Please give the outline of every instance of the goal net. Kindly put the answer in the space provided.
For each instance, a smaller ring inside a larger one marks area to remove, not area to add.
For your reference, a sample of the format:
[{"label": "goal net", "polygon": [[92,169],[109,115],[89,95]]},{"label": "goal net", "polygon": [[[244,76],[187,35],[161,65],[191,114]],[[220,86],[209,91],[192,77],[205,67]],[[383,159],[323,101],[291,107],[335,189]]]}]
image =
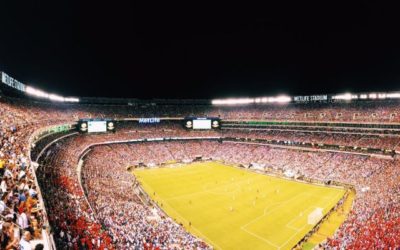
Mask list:
[{"label": "goal net", "polygon": [[315,210],[311,212],[308,216],[308,224],[313,225],[317,224],[323,217],[323,212],[322,214],[323,209],[321,208],[316,208]]}]

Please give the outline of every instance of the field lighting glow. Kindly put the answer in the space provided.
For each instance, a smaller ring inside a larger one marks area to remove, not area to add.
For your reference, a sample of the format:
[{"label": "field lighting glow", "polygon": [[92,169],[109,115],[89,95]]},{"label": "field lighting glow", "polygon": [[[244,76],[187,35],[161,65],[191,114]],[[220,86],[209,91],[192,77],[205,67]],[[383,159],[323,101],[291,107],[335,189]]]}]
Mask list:
[{"label": "field lighting glow", "polygon": [[332,99],[341,100],[347,100],[358,99],[358,96],[357,95],[353,95],[350,93],[344,93],[346,94],[341,94],[333,96]]},{"label": "field lighting glow", "polygon": [[216,99],[212,100],[212,105],[240,105],[253,104],[276,103],[281,103],[298,102],[321,101],[328,101],[329,99],[333,100],[342,101],[364,100],[387,99],[400,99],[400,92],[376,93],[361,93],[357,94],[348,92],[346,93],[331,95],[301,96],[297,96],[289,97],[291,96],[282,95],[274,97],[268,97],[246,98],[238,98]]},{"label": "field lighting glow", "polygon": [[390,93],[386,94],[386,97],[389,98],[400,98],[400,93]]},{"label": "field lighting glow", "polygon": [[292,101],[291,97],[287,96],[278,96],[276,97],[268,97],[248,98],[236,98],[220,99],[216,99],[212,100],[212,104],[215,105],[235,105],[259,103],[288,103]]},{"label": "field lighting glow", "polygon": [[[342,101],[346,102],[362,100],[371,100],[400,99],[400,92],[386,92],[354,93],[344,92],[346,93],[332,94],[325,94],[302,96],[293,96],[281,95],[269,97],[241,98],[235,98],[217,99],[211,100],[212,105],[238,105],[261,104],[272,103],[270,104],[288,103],[292,102],[297,103],[320,102],[337,101]],[[56,102],[73,102],[78,103],[81,99],[74,97],[64,97],[60,95],[45,92],[45,91],[29,86],[15,79],[4,72],[0,72],[0,84],[4,84],[9,87],[25,93],[32,96],[45,99]]]},{"label": "field lighting glow", "polygon": [[48,99],[52,101],[61,102],[79,102],[79,99],[74,97],[64,97],[54,94],[47,93],[41,90],[34,88],[30,86],[26,86],[25,90],[27,94],[37,97],[42,98]]}]

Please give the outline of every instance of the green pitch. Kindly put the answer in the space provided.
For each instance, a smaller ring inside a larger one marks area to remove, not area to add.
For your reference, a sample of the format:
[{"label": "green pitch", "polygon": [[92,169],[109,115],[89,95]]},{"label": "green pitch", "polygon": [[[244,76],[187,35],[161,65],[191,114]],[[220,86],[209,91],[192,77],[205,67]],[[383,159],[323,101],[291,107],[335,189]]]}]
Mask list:
[{"label": "green pitch", "polygon": [[135,170],[134,173],[144,189],[159,205],[168,215],[184,225],[186,229],[218,249],[290,249],[315,226],[310,223],[309,214],[322,209],[323,214],[327,213],[340,199],[344,195],[345,190],[302,183],[264,175],[214,162],[202,162],[179,167],[173,167]]}]

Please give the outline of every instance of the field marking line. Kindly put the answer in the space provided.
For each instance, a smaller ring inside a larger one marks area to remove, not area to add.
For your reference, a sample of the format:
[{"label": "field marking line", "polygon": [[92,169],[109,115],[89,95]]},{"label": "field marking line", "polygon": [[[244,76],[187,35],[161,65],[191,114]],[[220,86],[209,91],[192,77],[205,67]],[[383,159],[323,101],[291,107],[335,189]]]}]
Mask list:
[{"label": "field marking line", "polygon": [[[295,231],[301,230],[300,229],[290,225],[291,223],[300,217],[302,216],[299,215],[298,215],[291,220],[285,225],[286,227],[291,229]],[[310,206],[305,209],[300,212],[304,215],[303,216],[306,215],[305,212],[306,211],[310,209],[311,208],[319,208],[315,206]]]},{"label": "field marking line", "polygon": [[[291,198],[282,202],[276,203],[270,206],[267,207],[270,208],[274,206],[276,206],[275,207],[267,212],[266,213],[267,206],[264,210],[264,211],[263,215],[257,217],[244,225],[240,227],[240,229],[249,234],[279,249],[283,246],[282,245],[280,246],[273,243],[267,239],[253,232],[249,231],[246,227],[256,221],[260,220],[261,218],[266,216],[266,215],[271,213],[279,208],[283,205],[291,201],[292,200],[297,198],[301,196],[309,196],[309,194],[305,193],[300,193]],[[297,234],[298,232],[294,233]]]},{"label": "field marking line", "polygon": [[[177,196],[167,199],[163,199],[158,196],[158,200],[162,201],[166,204],[167,204],[170,209],[174,211],[179,218],[186,222],[188,222],[188,220],[186,219],[170,205],[167,201],[173,199],[196,195],[198,194],[205,193],[209,193],[214,194],[209,190],[219,189],[222,187],[233,185],[238,186],[240,186],[241,183],[249,181],[249,180],[252,181],[256,178],[252,177],[253,178],[246,178],[240,181],[236,181],[232,183],[230,182],[220,186],[207,190],[205,190],[189,194]],[[195,227],[192,224],[191,228],[208,241],[214,246],[218,247],[218,248],[222,249],[220,246],[211,240]],[[262,240],[275,247],[279,247],[278,246],[264,238],[261,237],[245,229],[241,228],[240,229]],[[153,190],[143,179],[141,184],[146,186],[151,190]],[[268,206],[268,208],[272,207],[279,204],[284,202],[278,202],[280,203],[275,203],[271,206]],[[275,190],[272,190],[267,194],[275,192]],[[301,193],[296,196],[303,195],[303,193],[302,193]],[[277,188],[281,188],[280,184]],[[264,214],[266,212],[265,211],[266,207],[264,210]],[[160,208],[162,210],[167,214],[164,210]],[[172,220],[173,218],[169,216]],[[185,227],[186,231],[189,231],[186,229]],[[208,185],[207,183],[206,186]]]},{"label": "field marking line", "polygon": [[[261,236],[246,229],[247,226],[257,220],[258,220],[274,211],[281,207],[282,205],[287,203],[292,200],[297,198],[300,196],[304,195],[310,197],[311,196],[317,197],[321,197],[316,195],[307,193],[301,193],[297,195],[288,200],[278,203],[273,204],[268,208],[278,205],[271,210],[269,212],[265,213],[265,209],[267,209],[266,207],[264,210],[264,214],[258,217],[241,227],[242,230],[262,240],[279,249],[288,244],[288,242],[292,239],[298,234],[304,230],[304,228],[309,224],[306,224],[302,227],[300,229],[296,228],[292,228],[286,224],[285,226],[295,231],[284,243],[279,246],[273,243]],[[330,198],[331,201],[336,200],[337,196],[342,195],[339,193],[337,194],[336,194],[334,198]],[[328,196],[326,196],[321,199],[325,199],[329,197]],[[306,209],[307,211],[310,207],[314,207],[312,206],[311,206]],[[323,206],[324,210],[327,206]]]},{"label": "field marking line", "polygon": [[[291,239],[305,228],[308,224],[308,223],[306,224],[300,229],[295,233],[282,245],[280,246],[282,247],[286,245]],[[332,197],[331,200],[336,200],[338,198],[336,197],[341,195],[341,193],[339,193],[335,195],[333,199]],[[329,206],[329,205],[327,206],[322,206],[323,209],[325,209],[331,206]],[[325,199],[328,197],[326,196],[321,199]],[[316,195],[312,195],[313,197],[318,196]],[[334,203],[337,204],[337,202]],[[319,220],[318,224],[320,222]],[[324,216],[326,215],[325,213]]]},{"label": "field marking line", "polygon": [[[194,226],[192,224],[190,227],[200,235],[206,239],[214,246],[218,247],[220,249],[224,249],[221,247],[213,241],[211,240],[206,236],[199,230]],[[164,203],[168,205],[168,207],[174,211],[183,221],[188,222],[188,220],[186,219],[178,212],[168,203],[166,202],[162,199],[159,200],[164,201]],[[185,230],[186,232],[190,233],[190,231],[183,226],[182,226]],[[168,216],[168,212],[167,214],[163,209],[164,213],[166,213]],[[168,217],[172,219],[174,218]]]},{"label": "field marking line", "polygon": [[[278,202],[264,208],[263,214],[255,218],[249,222],[244,225],[242,225],[242,227],[246,227],[254,222],[276,210],[282,206],[283,205],[290,202],[291,201],[299,197],[300,196],[309,196],[309,194],[305,193],[299,193],[291,198],[283,201],[282,202]],[[273,208],[267,212],[267,209],[272,208],[270,207],[275,207]]]},{"label": "field marking line", "polygon": [[278,249],[280,249],[280,246],[276,245],[263,237],[260,236],[244,228],[242,228],[240,229],[247,233],[259,239],[260,240],[261,240]]},{"label": "field marking line", "polygon": [[[280,246],[277,245],[265,238],[253,232],[248,230],[246,227],[252,223],[273,212],[279,208],[283,205],[289,202],[302,196],[315,197],[319,198],[322,200],[328,200],[330,205],[332,201],[336,201],[337,197],[341,195],[341,193],[337,193],[333,199],[329,196],[319,196],[314,194],[304,193],[300,193],[287,200],[280,202],[275,203],[264,208],[263,215],[257,217],[239,228],[249,234],[261,240],[278,249],[280,249],[284,246],[305,228],[309,224],[306,224],[302,227],[300,229],[289,226],[288,224],[292,222],[300,216],[297,216],[287,223],[286,227],[295,231],[297,231]],[[168,200],[180,198],[188,196],[192,196],[203,193],[208,193],[216,195],[225,195],[229,196],[232,192],[237,193],[240,188],[240,184],[247,181],[253,181],[255,178],[246,178],[240,181],[229,182],[207,190],[206,187],[212,184],[211,182],[203,185],[203,191],[177,196],[167,199],[158,199],[167,204],[169,208],[174,211],[176,215],[184,221],[187,222],[189,221],[186,219],[179,213],[166,201]],[[235,190],[229,192],[225,191],[225,194],[212,192],[212,190],[219,189],[233,185],[235,186]],[[191,225],[191,228],[210,242],[210,243],[219,248],[222,248],[216,244],[211,240],[207,237],[195,227]],[[273,189],[272,191],[267,193],[274,193]],[[306,209],[302,211],[307,211],[310,207]],[[265,211],[270,208],[272,210]],[[327,207],[323,205],[324,209]]]},{"label": "field marking line", "polygon": [[[196,236],[194,235],[197,238],[205,238],[210,243],[214,246],[218,247],[220,249],[224,249],[217,244],[211,240],[195,227],[192,224],[191,227],[195,231],[200,235],[203,237]],[[188,220],[186,219],[178,212],[167,202],[159,196],[157,196],[161,198],[157,198],[169,207],[169,208],[175,212],[177,216],[181,219],[186,222],[188,222]],[[157,203],[156,203],[158,208],[163,211],[166,215],[176,223],[179,225],[169,214],[159,207]],[[183,226],[181,226],[186,232],[192,235],[193,235],[190,231]],[[143,181],[146,185],[147,186],[148,186],[146,182],[144,181]],[[155,200],[153,199],[152,199],[153,201]]]},{"label": "field marking line", "polygon": [[301,233],[307,225],[306,223],[302,228],[298,230],[294,233],[293,233],[291,237],[289,238],[282,244],[280,246],[278,249],[280,249],[284,246],[288,244],[290,240],[294,238],[297,234]]}]

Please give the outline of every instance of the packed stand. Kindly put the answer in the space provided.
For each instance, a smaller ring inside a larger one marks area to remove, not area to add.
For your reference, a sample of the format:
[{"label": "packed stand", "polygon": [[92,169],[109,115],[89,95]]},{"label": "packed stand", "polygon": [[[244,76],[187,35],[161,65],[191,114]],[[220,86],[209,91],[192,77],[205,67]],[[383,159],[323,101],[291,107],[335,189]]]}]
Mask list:
[{"label": "packed stand", "polygon": [[[135,164],[142,161],[141,155],[147,155],[145,164],[153,163],[160,164],[174,157],[175,149],[179,159],[192,158],[198,156],[222,160],[229,163],[239,163],[249,167],[253,163],[264,165],[266,169],[280,170],[283,174],[286,170],[294,170],[298,176],[304,176],[324,182],[336,181],[351,185],[355,187],[357,194],[352,211],[333,238],[329,239],[325,244],[324,248],[349,249],[356,249],[365,248],[372,249],[389,248],[394,249],[400,245],[400,185],[397,177],[400,176],[399,159],[390,160],[358,155],[342,153],[310,152],[278,148],[272,148],[267,146],[227,142],[222,143],[214,141],[186,141],[180,142],[144,143],[140,144],[101,146],[95,148],[87,157],[83,172],[85,187],[88,193],[90,203],[95,205],[95,211],[99,210],[99,219],[106,222],[111,231],[126,232],[131,231],[131,225],[123,225],[119,219],[124,216],[114,216],[110,211],[124,211],[123,202],[119,202],[118,198],[123,193],[128,194],[118,187],[118,183],[123,183],[124,188],[131,191],[129,200],[135,200],[132,186],[135,180],[125,168],[131,164]],[[146,154],[151,149],[153,151],[170,152],[157,154]],[[117,197],[116,204],[110,204],[111,197]],[[121,239],[129,238],[127,233]],[[196,152],[189,152],[194,148]],[[134,203],[140,203],[137,199]],[[151,210],[147,210],[149,214]]]},{"label": "packed stand", "polygon": [[25,244],[29,245],[31,240],[38,240],[42,239],[42,229],[44,225],[43,208],[38,199],[38,192],[30,164],[28,154],[28,148],[26,141],[33,130],[30,125],[26,120],[26,116],[22,113],[15,113],[11,108],[0,103],[0,200],[0,222],[1,236],[0,249],[16,249]]},{"label": "packed stand", "polygon": [[[315,104],[253,105],[242,107],[214,107],[207,105],[159,105],[145,104],[129,106],[74,104],[53,104],[10,98],[0,97],[0,178],[1,198],[0,205],[2,232],[2,246],[23,244],[32,238],[39,239],[44,220],[42,207],[38,200],[38,192],[30,165],[28,153],[28,139],[34,131],[45,126],[75,121],[80,118],[175,117],[195,116],[200,117],[206,116],[241,120],[252,119],[296,121],[319,121],[391,123],[400,122],[399,103],[395,101],[379,102]],[[302,175],[322,180],[336,180],[352,184],[357,188],[357,197],[354,210],[335,236],[327,244],[331,247],[343,248],[360,246],[364,244],[372,248],[382,248],[382,246],[398,246],[399,224],[399,182],[396,178],[399,174],[398,160],[385,160],[368,157],[336,153],[304,152],[253,145],[209,142],[206,148],[200,143],[191,142],[185,145],[173,143],[166,147],[155,146],[136,153],[135,162],[142,162],[156,165],[167,160],[189,160],[201,156],[249,165],[255,162],[264,164],[276,170],[292,169]],[[43,158],[44,165],[38,169],[40,183],[47,207],[50,221],[56,236],[56,244],[60,249],[81,248],[105,248],[112,249],[118,241],[96,215],[97,207],[92,211],[79,185],[76,171],[77,159],[85,147],[91,144],[107,141],[169,136],[217,136],[225,134],[217,131],[188,131],[175,124],[156,126],[127,127],[114,134],[79,136],[60,141]],[[327,144],[340,142],[346,145],[363,147],[372,146],[399,149],[398,138],[360,135],[319,133],[311,135],[307,133],[293,132],[246,132],[238,131],[228,135],[239,136],[247,133],[251,137],[274,138],[278,140],[300,140]],[[129,144],[124,151],[126,155],[119,160],[123,163],[129,158],[135,147]]]},{"label": "packed stand", "polygon": [[[127,244],[141,248],[148,244],[165,249],[165,244],[170,244],[172,240],[181,239],[179,242],[185,246],[191,246],[195,245],[199,248],[208,248],[204,244],[167,219],[158,225],[158,229],[171,230],[177,231],[177,238],[168,238],[167,243],[163,240],[167,235],[165,231],[160,231],[160,233],[164,232],[161,241],[149,242],[127,240],[122,242],[115,232],[103,230],[108,224],[98,218],[97,211],[98,206],[91,207],[87,201],[80,186],[76,169],[78,164],[78,158],[85,150],[89,145],[116,140],[120,140],[139,139],[151,136],[155,138],[160,135],[158,133],[148,134],[139,133],[127,129],[114,134],[107,134],[71,136],[54,143],[44,155],[40,158],[41,166],[37,172],[37,177],[42,189],[46,206],[49,216],[49,220],[55,233],[55,238],[56,244],[59,249],[84,248],[92,249],[103,248],[113,248]],[[151,151],[147,148],[136,155],[136,162],[149,162],[148,159],[153,159],[154,154],[157,150]],[[122,154],[113,157],[111,158],[115,160],[114,164],[120,163],[132,156]],[[166,157],[163,159],[171,159],[169,151],[156,154],[160,157]],[[176,132],[170,128],[168,136],[176,136],[186,130]],[[117,144],[130,149],[129,152],[134,152],[134,144],[129,145],[125,144]],[[139,208],[144,205],[137,204],[133,202],[131,205]],[[188,133],[185,136],[198,136],[198,134]],[[110,210],[104,210],[104,213],[112,211]],[[155,165],[160,161],[154,161]],[[106,185],[112,185],[112,181]],[[122,199],[127,196],[121,196]],[[130,233],[130,239],[133,239]],[[102,192],[107,193],[104,189]],[[122,176],[119,178],[127,178]]]}]

